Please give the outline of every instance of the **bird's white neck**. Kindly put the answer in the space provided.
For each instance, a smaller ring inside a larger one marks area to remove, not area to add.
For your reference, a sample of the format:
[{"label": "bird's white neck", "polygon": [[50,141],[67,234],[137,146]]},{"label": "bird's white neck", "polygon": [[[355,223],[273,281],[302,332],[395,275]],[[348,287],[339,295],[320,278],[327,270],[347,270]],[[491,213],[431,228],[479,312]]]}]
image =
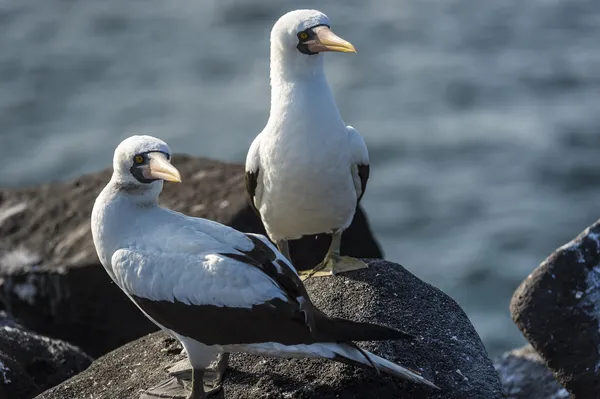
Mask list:
[{"label": "bird's white neck", "polygon": [[308,55],[300,53],[298,50],[285,48],[276,42],[271,44],[270,55],[270,65],[271,85],[277,81],[291,81],[304,78],[309,78],[318,75],[324,75],[324,61],[323,54]]},{"label": "bird's white neck", "polygon": [[110,263],[110,258],[121,238],[129,233],[128,229],[135,229],[142,219],[143,214],[158,208],[158,195],[162,189],[162,181],[158,181],[148,185],[140,185],[123,183],[113,178],[97,197],[93,207],[91,224],[92,228],[92,235],[101,261],[106,268]]},{"label": "bird's white neck", "polygon": [[271,99],[270,120],[284,118],[289,118],[294,114],[307,119],[316,117],[315,112],[341,119],[325,73],[323,58],[321,54],[309,56],[299,52],[283,54],[281,49],[271,47],[271,56],[270,78],[271,82]]},{"label": "bird's white neck", "polygon": [[124,199],[132,204],[143,208],[150,206],[157,205],[159,196],[163,189],[164,181],[162,180],[156,180],[150,183],[140,183],[131,176],[118,171],[116,170],[104,190],[112,192],[116,192]]}]

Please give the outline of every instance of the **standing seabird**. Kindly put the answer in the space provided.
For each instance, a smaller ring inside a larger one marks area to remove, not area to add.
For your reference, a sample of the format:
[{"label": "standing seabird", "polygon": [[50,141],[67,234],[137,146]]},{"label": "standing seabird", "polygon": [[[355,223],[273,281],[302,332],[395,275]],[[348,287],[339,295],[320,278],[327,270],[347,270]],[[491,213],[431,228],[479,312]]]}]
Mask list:
[{"label": "standing seabird", "polygon": [[150,320],[179,339],[186,351],[193,370],[192,391],[188,398],[206,398],[202,382],[206,368],[222,353],[241,352],[280,357],[301,357],[324,358],[367,367],[418,383],[436,387],[417,373],[361,349],[352,342],[409,338],[408,334],[392,328],[328,317],[313,305],[294,267],[264,236],[244,233],[213,221],[190,217],[159,206],[157,202],[165,180],[180,182],[180,173],[170,163],[170,152],[166,143],[150,136],[133,136],[123,141],[116,149],[113,162],[114,171],[111,180],[96,199],[92,214],[92,230],[94,242],[100,260],[113,280]]},{"label": "standing seabird", "polygon": [[283,15],[275,24],[271,32],[270,55],[271,101],[270,117],[264,129],[251,144],[246,161],[246,184],[252,206],[260,215],[269,237],[276,243],[280,251],[290,260],[288,240],[297,239],[305,235],[327,233],[332,235],[331,245],[323,261],[307,274],[317,276],[323,276],[367,267],[365,263],[357,259],[340,256],[341,235],[352,221],[358,204],[364,194],[369,176],[369,156],[364,140],[355,128],[345,124],[338,109],[325,75],[323,52],[356,52],[353,45],[337,36],[331,31],[329,18],[317,10],[296,10]]}]

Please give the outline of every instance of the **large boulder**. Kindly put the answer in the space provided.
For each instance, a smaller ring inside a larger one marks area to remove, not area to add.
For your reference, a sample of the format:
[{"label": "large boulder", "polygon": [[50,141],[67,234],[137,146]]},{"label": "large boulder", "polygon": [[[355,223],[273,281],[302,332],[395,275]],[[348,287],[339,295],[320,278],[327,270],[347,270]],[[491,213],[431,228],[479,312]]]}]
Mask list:
[{"label": "large boulder", "polygon": [[[266,358],[240,354],[232,355],[229,372],[225,376],[224,388],[227,398],[366,398],[457,399],[476,398],[495,399],[504,397],[498,376],[477,333],[457,303],[439,290],[421,281],[399,265],[380,260],[370,260],[368,269],[359,270],[332,277],[307,279],[306,286],[315,304],[329,315],[395,326],[416,335],[413,341],[364,342],[360,346],[419,371],[442,389],[437,391],[383,375],[379,377],[372,371],[323,360]],[[85,372],[39,396],[40,399],[99,397],[119,399],[138,399],[140,389],[149,388],[168,378],[164,369],[183,358],[173,339],[161,332],[139,339],[100,358]]]},{"label": "large boulder", "polygon": [[31,398],[47,389],[56,385],[82,371],[90,365],[92,361],[90,357],[77,348],[65,342],[38,335],[22,327],[9,318],[4,313],[0,311],[0,398],[13,399],[26,399]]},{"label": "large boulder", "polygon": [[508,352],[495,362],[495,366],[505,391],[507,395],[507,399],[567,399],[571,397],[568,391],[558,383],[551,373],[544,364],[543,360],[530,344],[525,346]]},{"label": "large boulder", "polygon": [[556,250],[536,269],[523,282],[514,294],[511,303],[511,313],[515,322],[529,342],[542,357],[555,376],[577,399],[598,398],[600,394],[600,223],[596,222],[572,241]]},{"label": "large boulder", "polygon": [[[47,184],[35,188],[0,191],[0,306],[13,314],[26,326],[38,332],[74,343],[93,356],[98,356],[156,329],[119,290],[112,282],[100,264],[94,248],[90,231],[90,214],[95,198],[110,178],[111,170],[82,176],[72,182]],[[173,161],[182,173],[184,184],[166,184],[161,203],[170,208],[192,215],[219,221],[246,232],[264,233],[264,226],[249,205],[245,189],[243,166],[179,155]],[[378,258],[382,255],[360,207],[352,224],[344,234],[341,251],[347,255]],[[330,238],[326,236],[306,237],[290,244],[295,264],[302,268],[310,268],[324,256]]]}]

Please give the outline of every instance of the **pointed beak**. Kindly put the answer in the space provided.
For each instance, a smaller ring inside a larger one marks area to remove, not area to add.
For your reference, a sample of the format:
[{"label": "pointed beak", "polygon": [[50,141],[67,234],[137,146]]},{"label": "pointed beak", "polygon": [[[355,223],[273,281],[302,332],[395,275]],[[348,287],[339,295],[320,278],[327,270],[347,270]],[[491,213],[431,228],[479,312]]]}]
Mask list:
[{"label": "pointed beak", "polygon": [[154,152],[147,155],[149,159],[148,167],[143,170],[144,177],[148,179],[160,179],[172,182],[181,182],[180,172],[171,164],[164,153],[158,152]]},{"label": "pointed beak", "polygon": [[316,35],[315,39],[308,42],[306,42],[308,48],[311,52],[316,53],[328,51],[349,53],[348,52],[356,53],[355,47],[349,42],[341,38],[332,32],[328,26],[318,26],[312,30]]}]

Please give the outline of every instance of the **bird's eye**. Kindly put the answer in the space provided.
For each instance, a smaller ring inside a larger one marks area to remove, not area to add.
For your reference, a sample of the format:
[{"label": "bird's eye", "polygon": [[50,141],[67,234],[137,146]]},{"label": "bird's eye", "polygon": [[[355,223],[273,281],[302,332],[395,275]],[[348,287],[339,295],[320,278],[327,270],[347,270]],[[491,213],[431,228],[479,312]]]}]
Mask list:
[{"label": "bird's eye", "polygon": [[134,162],[139,165],[140,164],[144,163],[144,157],[141,155],[136,155],[134,158]]},{"label": "bird's eye", "polygon": [[306,40],[309,36],[307,32],[303,31],[298,34],[299,39],[304,40]]}]

